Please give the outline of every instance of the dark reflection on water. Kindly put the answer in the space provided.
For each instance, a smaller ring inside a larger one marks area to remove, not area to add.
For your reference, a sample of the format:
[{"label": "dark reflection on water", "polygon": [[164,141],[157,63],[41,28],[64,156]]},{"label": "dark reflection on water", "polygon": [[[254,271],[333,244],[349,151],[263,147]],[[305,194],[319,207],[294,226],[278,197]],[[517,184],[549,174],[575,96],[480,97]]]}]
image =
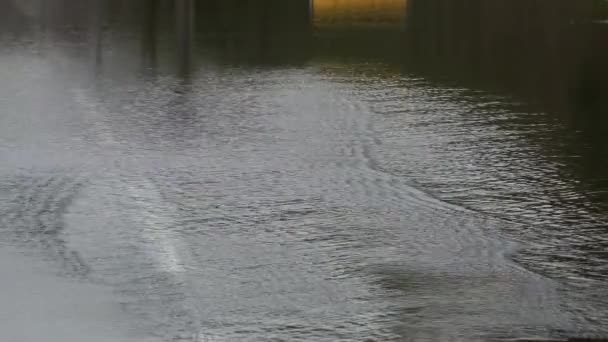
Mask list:
[{"label": "dark reflection on water", "polygon": [[220,60],[227,62],[260,65],[285,64],[300,65],[310,59],[309,47],[311,36],[309,2],[300,0],[289,2],[277,0],[266,0],[262,2],[251,0],[231,0],[222,2],[214,1],[200,1],[197,10],[197,17],[200,22],[199,27],[200,40],[203,46],[209,46]]},{"label": "dark reflection on water", "polygon": [[[448,73],[460,79],[511,92],[540,103],[548,110],[565,112],[576,111],[578,115],[571,115],[574,121],[584,111],[594,112],[602,111],[605,106],[606,79],[608,72],[605,43],[608,27],[604,22],[608,16],[608,6],[605,1],[485,1],[472,0],[455,3],[448,1],[414,1],[410,3],[408,14],[409,38],[411,54],[419,67],[439,75]],[[605,124],[603,115],[593,119]]]},{"label": "dark reflection on water", "polygon": [[[533,229],[550,247],[546,257],[555,261],[578,260],[572,263],[572,272],[595,278],[605,278],[608,274],[602,267],[605,246],[606,180],[602,170],[607,166],[606,116],[608,103],[606,99],[608,72],[606,41],[608,37],[608,27],[605,23],[608,13],[608,4],[604,1],[466,1],[459,3],[439,1],[411,1],[408,11],[408,59],[412,66],[434,79],[508,95],[527,104],[517,107],[495,108],[499,111],[523,111],[500,125],[503,130],[521,135],[530,149],[543,158],[542,169],[554,164],[554,177],[532,170],[522,175],[522,166],[507,165],[503,168],[512,169],[503,180],[515,178],[505,183],[505,188],[517,184],[545,184],[546,194],[539,196],[536,190],[528,189],[505,191],[501,206],[511,201],[514,210],[523,211],[508,216],[521,221],[520,215],[530,216],[541,229]],[[551,236],[558,236],[558,247],[550,244]],[[530,111],[543,111],[554,115],[531,114]],[[505,214],[504,208],[496,208],[496,214]],[[490,182],[484,187],[493,188],[496,182]],[[554,203],[560,203],[560,209],[554,208]],[[434,17],[432,24],[426,20]],[[505,162],[497,160],[491,164]]]},{"label": "dark reflection on water", "polygon": [[165,340],[338,340],[475,341],[603,335],[608,325],[608,296],[604,290],[608,277],[608,150],[606,112],[608,16],[606,1],[409,0],[295,1],[266,0],[0,1],[0,121],[0,151],[10,163],[1,164],[0,212],[14,244],[37,245],[61,261],[69,272],[111,285],[129,298],[124,307],[156,327],[150,329]]}]

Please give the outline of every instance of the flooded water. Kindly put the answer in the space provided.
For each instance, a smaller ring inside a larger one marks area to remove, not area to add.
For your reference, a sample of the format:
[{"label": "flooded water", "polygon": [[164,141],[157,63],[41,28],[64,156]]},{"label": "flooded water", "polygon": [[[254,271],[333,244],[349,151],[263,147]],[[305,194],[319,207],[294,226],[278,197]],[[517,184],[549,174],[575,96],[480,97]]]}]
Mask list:
[{"label": "flooded water", "polygon": [[536,1],[533,6],[504,1],[381,0],[249,1],[242,0],[20,1],[0,0],[0,241],[1,269],[12,281],[0,281],[2,316],[0,336],[13,340],[79,341],[85,332],[95,341],[575,341],[608,337],[608,204],[606,100],[608,19],[605,2]]}]

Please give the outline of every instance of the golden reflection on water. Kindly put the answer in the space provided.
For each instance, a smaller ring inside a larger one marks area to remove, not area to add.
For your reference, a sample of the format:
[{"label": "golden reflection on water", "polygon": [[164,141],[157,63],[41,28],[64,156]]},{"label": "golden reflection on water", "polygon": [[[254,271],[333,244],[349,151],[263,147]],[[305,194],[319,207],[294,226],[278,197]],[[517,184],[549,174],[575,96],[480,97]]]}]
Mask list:
[{"label": "golden reflection on water", "polygon": [[314,25],[318,27],[365,26],[397,26],[403,24],[405,21],[408,0],[312,0],[313,16]]}]

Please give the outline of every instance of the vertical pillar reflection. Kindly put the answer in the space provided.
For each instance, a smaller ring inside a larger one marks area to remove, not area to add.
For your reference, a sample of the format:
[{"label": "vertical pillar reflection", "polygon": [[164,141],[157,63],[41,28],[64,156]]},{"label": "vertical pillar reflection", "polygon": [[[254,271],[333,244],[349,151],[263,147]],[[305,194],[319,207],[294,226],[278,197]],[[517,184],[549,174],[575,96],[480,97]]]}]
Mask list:
[{"label": "vertical pillar reflection", "polygon": [[175,0],[176,22],[177,50],[178,66],[180,75],[187,76],[191,68],[195,18],[195,0]]},{"label": "vertical pillar reflection", "polygon": [[92,53],[94,62],[97,68],[102,64],[102,49],[103,27],[103,13],[104,15],[102,0],[91,0],[90,7],[90,17],[91,33]]},{"label": "vertical pillar reflection", "polygon": [[158,16],[159,4],[159,0],[145,0],[144,7],[144,12],[142,28],[142,44],[141,48],[142,60],[142,65],[145,70],[150,71],[156,70],[157,66],[157,46],[159,18]]}]

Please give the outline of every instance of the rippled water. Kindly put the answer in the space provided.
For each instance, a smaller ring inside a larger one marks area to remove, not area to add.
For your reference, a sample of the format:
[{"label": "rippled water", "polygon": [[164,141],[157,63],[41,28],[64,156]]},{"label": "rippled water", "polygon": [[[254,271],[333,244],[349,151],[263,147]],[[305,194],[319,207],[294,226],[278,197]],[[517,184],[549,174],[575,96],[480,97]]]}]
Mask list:
[{"label": "rippled water", "polygon": [[289,52],[291,33],[250,33],[217,31],[197,37],[191,59],[176,58],[162,20],[146,22],[142,31],[122,22],[119,15],[100,29],[45,29],[35,26],[17,32],[5,31],[0,52],[0,243],[45,258],[62,277],[101,285],[116,294],[131,325],[162,341],[501,341],[534,339],[561,340],[577,336],[599,337],[608,332],[608,297],[604,292],[606,278],[606,179],[600,171],[606,145],[554,116],[505,95],[438,80],[385,59],[367,56],[369,46],[362,46],[358,55],[322,33],[313,39],[298,30],[302,50]]}]

